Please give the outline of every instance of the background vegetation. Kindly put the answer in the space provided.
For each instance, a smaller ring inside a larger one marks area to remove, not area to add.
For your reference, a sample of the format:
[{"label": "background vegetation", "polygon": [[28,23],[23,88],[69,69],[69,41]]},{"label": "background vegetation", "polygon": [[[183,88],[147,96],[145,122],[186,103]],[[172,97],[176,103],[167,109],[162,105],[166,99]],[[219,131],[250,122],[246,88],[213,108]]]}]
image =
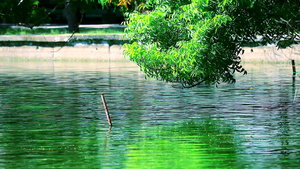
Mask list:
[{"label": "background vegetation", "polygon": [[127,38],[131,39],[131,43],[126,45],[124,54],[141,67],[148,77],[170,82],[176,82],[180,83],[185,87],[191,87],[199,85],[203,83],[210,84],[217,84],[222,82],[231,83],[235,83],[234,73],[237,72],[247,74],[246,70],[242,67],[240,55],[243,54],[242,48],[244,44],[257,42],[259,40],[261,45],[265,45],[274,43],[280,48],[285,48],[291,45],[299,42],[300,16],[299,1],[281,0],[244,0],[240,1],[228,0],[120,0],[52,0],[57,4],[50,13],[38,4],[43,0],[2,0],[0,7],[0,12],[1,18],[31,28],[47,21],[49,14],[55,10],[59,5],[65,5],[65,13],[68,23],[69,32],[79,32],[79,26],[86,11],[93,8],[99,4],[102,8],[119,8],[125,13],[127,19],[125,23],[128,27],[126,30]]}]

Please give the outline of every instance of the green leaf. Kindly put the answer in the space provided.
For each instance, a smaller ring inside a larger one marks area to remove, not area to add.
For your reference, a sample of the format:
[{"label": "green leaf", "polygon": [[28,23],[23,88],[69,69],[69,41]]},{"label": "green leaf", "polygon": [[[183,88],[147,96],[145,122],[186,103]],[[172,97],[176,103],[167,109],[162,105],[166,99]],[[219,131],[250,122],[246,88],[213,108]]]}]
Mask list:
[{"label": "green leaf", "polygon": [[39,1],[34,1],[33,5],[38,5],[39,3]]}]

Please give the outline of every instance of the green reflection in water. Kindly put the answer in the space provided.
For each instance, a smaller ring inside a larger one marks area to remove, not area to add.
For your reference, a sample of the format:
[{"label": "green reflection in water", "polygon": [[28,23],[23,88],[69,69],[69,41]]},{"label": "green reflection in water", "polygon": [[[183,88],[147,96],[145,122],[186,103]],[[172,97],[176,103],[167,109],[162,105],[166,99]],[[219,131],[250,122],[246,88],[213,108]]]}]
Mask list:
[{"label": "green reflection in water", "polygon": [[[245,79],[250,77],[242,77],[235,86],[222,86],[218,89],[208,88],[198,88],[187,90],[172,88],[153,81],[145,81],[143,76],[139,77],[138,71],[109,71],[71,71],[47,72],[15,70],[13,63],[11,68],[0,74],[0,168],[172,168],[297,168],[299,164],[300,151],[299,126],[299,98],[293,103],[295,91],[290,84],[291,78],[277,74],[273,65],[269,76],[270,68],[259,69],[259,73],[251,75],[251,81]],[[113,119],[114,126],[109,133],[100,95],[108,92],[107,98]],[[178,121],[191,121],[192,118],[193,122],[184,123]],[[79,62],[76,66],[83,66]],[[252,85],[254,89],[248,90]],[[97,64],[97,69],[102,66]]]},{"label": "green reflection in water", "polygon": [[107,154],[107,129],[101,130],[102,126],[99,126],[99,110],[98,110],[100,92],[95,92],[91,90],[96,84],[88,89],[75,85],[72,86],[60,83],[57,79],[45,78],[30,76],[11,76],[11,78],[2,76],[0,82],[0,168],[90,168],[94,167],[99,168],[110,165],[105,154]]},{"label": "green reflection in water", "polygon": [[232,136],[233,129],[219,121],[208,119],[201,122],[177,123],[172,126],[166,127],[161,126],[155,127],[150,127],[143,130],[138,134],[138,139],[137,143],[128,146],[129,151],[128,155],[127,168],[200,168],[223,167],[231,168],[238,165],[237,162],[237,154],[236,156],[237,148],[236,139]]}]

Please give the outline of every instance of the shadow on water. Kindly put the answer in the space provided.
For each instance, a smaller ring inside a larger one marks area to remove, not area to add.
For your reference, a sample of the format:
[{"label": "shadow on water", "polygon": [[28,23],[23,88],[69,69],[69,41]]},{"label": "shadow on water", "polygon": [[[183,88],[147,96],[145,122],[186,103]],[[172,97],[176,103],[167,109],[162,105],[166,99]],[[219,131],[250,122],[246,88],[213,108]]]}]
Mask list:
[{"label": "shadow on water", "polygon": [[[237,75],[237,83],[233,85],[221,84],[218,89],[213,86],[204,86],[186,90],[177,88],[172,84],[144,79],[144,74],[140,73],[138,68],[131,63],[88,63],[48,62],[44,63],[36,62],[0,62],[0,168],[153,168],[213,168],[217,167],[234,168],[286,168],[298,166],[299,162],[300,142],[299,99],[296,92],[300,85],[292,86],[290,70],[290,65],[245,65],[249,72],[247,76]],[[105,94],[114,127],[109,129],[101,99],[101,92]]]}]

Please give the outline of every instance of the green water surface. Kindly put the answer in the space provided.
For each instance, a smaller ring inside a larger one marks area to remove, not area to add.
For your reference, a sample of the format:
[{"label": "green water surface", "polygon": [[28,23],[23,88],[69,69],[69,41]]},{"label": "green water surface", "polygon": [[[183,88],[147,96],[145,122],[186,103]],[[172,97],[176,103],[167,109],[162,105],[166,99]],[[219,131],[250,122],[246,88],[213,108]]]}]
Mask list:
[{"label": "green water surface", "polygon": [[[221,84],[217,87],[213,86],[203,86],[190,89],[183,89],[178,85],[146,79],[136,66],[130,63],[57,63],[49,62],[45,63],[33,62],[0,62],[0,168],[111,168],[185,168],[298,168],[300,163],[300,129],[298,85],[292,86],[290,65],[248,65],[248,76],[237,75],[237,83],[233,85]],[[108,126],[101,99],[101,93],[105,93],[107,104],[112,118],[113,128]]]}]

